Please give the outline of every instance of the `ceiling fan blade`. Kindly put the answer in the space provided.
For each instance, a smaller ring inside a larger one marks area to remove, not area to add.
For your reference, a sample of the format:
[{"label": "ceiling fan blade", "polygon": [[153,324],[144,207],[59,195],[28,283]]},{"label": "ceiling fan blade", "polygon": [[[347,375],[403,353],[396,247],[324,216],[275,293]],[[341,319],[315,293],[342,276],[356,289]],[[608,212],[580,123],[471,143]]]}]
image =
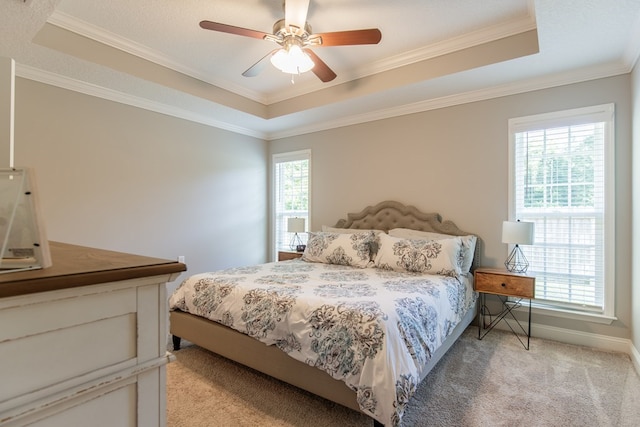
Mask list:
[{"label": "ceiling fan blade", "polygon": [[248,77],[254,77],[261,73],[262,71],[269,62],[270,57],[280,49],[274,49],[242,73],[243,76]]},{"label": "ceiling fan blade", "polygon": [[232,34],[255,38],[263,39],[269,34],[262,32],[258,31],[230,25],[204,20],[199,23],[201,28],[209,30],[222,32]]},{"label": "ceiling fan blade", "polygon": [[297,28],[304,29],[305,27],[309,4],[309,0],[285,0],[285,26],[296,26]]},{"label": "ceiling fan blade", "polygon": [[330,69],[328,65],[319,58],[312,50],[308,49],[304,49],[304,52],[308,54],[314,63],[315,65],[311,70],[321,81],[326,82],[332,81],[337,76],[334,71]]},{"label": "ceiling fan blade", "polygon": [[353,45],[372,44],[376,44],[380,42],[382,35],[379,29],[364,29],[360,30],[352,30],[315,34],[312,36],[321,38],[322,42],[319,46],[330,46]]}]

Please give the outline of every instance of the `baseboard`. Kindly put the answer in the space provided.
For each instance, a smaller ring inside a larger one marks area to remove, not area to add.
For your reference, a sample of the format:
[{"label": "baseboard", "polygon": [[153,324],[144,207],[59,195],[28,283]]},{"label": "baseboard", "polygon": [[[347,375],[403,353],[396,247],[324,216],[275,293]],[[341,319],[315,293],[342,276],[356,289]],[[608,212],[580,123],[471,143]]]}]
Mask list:
[{"label": "baseboard", "polygon": [[630,356],[635,368],[636,372],[640,375],[640,353],[637,348],[632,344],[634,343],[630,343],[629,347],[630,349],[630,353],[629,351]]},{"label": "baseboard", "polygon": [[[640,362],[640,355],[634,347],[629,339],[608,336],[578,331],[538,324],[531,322],[531,331],[532,337],[547,339],[575,345],[579,345],[606,350],[621,352],[629,354],[633,360],[634,356],[631,351],[635,349],[636,357],[634,363],[638,371],[638,362]],[[502,321],[495,326],[498,329],[510,331],[509,327]]]}]

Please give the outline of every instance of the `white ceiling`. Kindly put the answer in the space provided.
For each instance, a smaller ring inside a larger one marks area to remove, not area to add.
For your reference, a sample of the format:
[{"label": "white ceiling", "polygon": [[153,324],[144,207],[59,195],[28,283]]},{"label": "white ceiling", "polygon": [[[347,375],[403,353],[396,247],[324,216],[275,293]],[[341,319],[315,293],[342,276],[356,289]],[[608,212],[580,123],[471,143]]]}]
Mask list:
[{"label": "white ceiling", "polygon": [[640,0],[311,0],[307,20],[315,33],[379,27],[383,37],[378,45],[318,47],[312,49],[339,75],[333,82],[323,83],[310,72],[292,79],[269,65],[258,77],[244,78],[241,73],[277,46],[272,42],[200,29],[198,22],[208,20],[270,33],[274,22],[284,16],[281,0],[108,0],[3,0],[0,4],[0,56],[15,58],[17,75],[262,138],[271,139],[398,115],[464,102],[630,72],[640,52]]}]

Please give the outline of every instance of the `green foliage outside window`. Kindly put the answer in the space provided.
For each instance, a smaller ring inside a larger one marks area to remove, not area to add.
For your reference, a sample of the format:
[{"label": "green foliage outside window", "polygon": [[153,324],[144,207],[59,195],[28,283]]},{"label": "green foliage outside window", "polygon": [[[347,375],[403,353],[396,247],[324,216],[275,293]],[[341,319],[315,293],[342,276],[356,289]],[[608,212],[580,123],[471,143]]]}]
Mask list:
[{"label": "green foliage outside window", "polygon": [[308,160],[302,160],[298,161],[292,161],[281,164],[283,181],[284,196],[282,199],[283,205],[283,209],[287,211],[307,211],[309,204],[307,187],[308,189]]},{"label": "green foliage outside window", "polygon": [[[527,175],[525,179],[525,198],[524,203],[526,208],[563,208],[594,207],[594,163],[593,159],[594,137],[581,135],[562,142],[552,139],[555,135],[546,134],[530,140],[526,167]],[[567,128],[562,128],[565,135],[570,135]]]}]

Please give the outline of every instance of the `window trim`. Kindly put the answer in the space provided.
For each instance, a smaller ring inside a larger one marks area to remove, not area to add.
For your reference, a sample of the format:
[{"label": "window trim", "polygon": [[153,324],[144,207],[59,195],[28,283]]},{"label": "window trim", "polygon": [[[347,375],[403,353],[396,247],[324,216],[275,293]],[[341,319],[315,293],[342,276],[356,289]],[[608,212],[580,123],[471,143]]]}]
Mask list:
[{"label": "window trim", "polygon": [[571,310],[564,307],[557,307],[550,303],[533,301],[532,305],[541,313],[556,315],[567,318],[588,318],[597,323],[610,323],[616,319],[615,312],[615,243],[616,239],[615,232],[615,107],[613,103],[605,104],[508,119],[508,216],[509,220],[515,220],[515,133],[537,129],[571,125],[597,121],[605,122],[604,133],[605,137],[604,158],[605,170],[604,181],[605,201],[603,230],[604,234],[604,271],[603,308],[602,312],[594,312]]},{"label": "window trim", "polygon": [[276,246],[276,240],[277,240],[275,227],[276,221],[276,169],[276,164],[289,161],[308,160],[308,220],[306,225],[307,229],[311,229],[312,215],[312,152],[310,148],[301,150],[286,152],[272,154],[270,177],[271,181],[270,190],[270,208],[269,231],[269,255],[271,261],[276,261],[278,249]]}]

